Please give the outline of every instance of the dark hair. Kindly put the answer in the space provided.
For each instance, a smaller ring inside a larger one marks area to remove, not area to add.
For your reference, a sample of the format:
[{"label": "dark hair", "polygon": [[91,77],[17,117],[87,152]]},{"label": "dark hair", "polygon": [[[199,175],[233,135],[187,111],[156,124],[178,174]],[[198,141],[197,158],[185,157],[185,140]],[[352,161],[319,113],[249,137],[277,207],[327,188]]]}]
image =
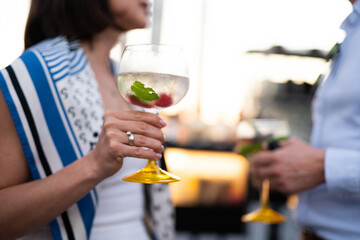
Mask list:
[{"label": "dark hair", "polygon": [[52,38],[61,35],[71,38],[75,38],[81,40],[91,40],[93,35],[100,32],[109,26],[115,26],[114,21],[110,13],[107,0],[32,0],[25,30],[24,41],[26,49],[45,39]]}]

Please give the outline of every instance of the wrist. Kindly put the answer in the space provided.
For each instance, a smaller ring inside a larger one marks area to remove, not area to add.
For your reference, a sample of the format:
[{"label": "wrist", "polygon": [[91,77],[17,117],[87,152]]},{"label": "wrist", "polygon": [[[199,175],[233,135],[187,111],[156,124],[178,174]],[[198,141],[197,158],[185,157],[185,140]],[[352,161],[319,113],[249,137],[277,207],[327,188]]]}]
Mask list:
[{"label": "wrist", "polygon": [[315,160],[317,168],[318,180],[319,184],[325,183],[325,159],[326,151],[322,149],[316,149]]},{"label": "wrist", "polygon": [[102,173],[101,168],[93,151],[91,151],[91,152],[82,158],[81,160],[83,163],[84,174],[86,175],[86,178],[94,181],[99,182],[106,178],[105,174]]}]

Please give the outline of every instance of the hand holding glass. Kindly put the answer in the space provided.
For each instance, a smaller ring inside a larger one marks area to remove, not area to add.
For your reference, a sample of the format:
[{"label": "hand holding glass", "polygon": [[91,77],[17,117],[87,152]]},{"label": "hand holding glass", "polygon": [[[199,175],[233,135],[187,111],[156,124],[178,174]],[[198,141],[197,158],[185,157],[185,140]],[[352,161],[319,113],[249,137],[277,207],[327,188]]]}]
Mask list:
[{"label": "hand holding glass", "polygon": [[[125,47],[120,62],[120,73],[118,76],[118,88],[123,98],[133,105],[147,112],[159,113],[162,108],[169,107],[179,102],[187,93],[189,86],[189,78],[188,69],[185,56],[181,48],[174,46],[145,44],[147,45],[130,45]],[[180,178],[161,169],[155,160],[148,160],[146,167],[135,173],[123,178],[125,181],[145,183],[166,183],[179,181]]]}]

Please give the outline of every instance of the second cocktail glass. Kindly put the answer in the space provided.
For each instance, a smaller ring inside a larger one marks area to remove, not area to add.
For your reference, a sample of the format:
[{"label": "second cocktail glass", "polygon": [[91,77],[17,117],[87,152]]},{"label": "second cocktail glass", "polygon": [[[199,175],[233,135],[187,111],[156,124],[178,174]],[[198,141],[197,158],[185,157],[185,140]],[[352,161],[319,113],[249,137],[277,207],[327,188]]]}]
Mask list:
[{"label": "second cocktail glass", "polygon": [[[278,141],[283,140],[289,137],[289,127],[286,121],[274,119],[255,119],[241,122],[239,126],[238,133],[239,140],[236,151],[240,154],[246,156],[255,152],[262,150],[262,146],[264,142],[267,142],[271,151],[279,147]],[[270,208],[269,201],[269,197],[270,179],[263,179],[260,197],[260,207],[254,211],[242,216],[241,220],[244,222],[258,222],[270,224],[275,224],[283,222],[287,219],[282,215]]]}]

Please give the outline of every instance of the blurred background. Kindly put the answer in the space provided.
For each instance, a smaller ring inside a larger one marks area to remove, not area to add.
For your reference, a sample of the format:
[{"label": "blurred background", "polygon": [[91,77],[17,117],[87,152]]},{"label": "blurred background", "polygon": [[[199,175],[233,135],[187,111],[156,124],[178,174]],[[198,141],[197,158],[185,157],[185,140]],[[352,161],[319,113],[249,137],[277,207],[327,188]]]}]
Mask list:
[{"label": "blurred background", "polygon": [[[310,104],[313,91],[313,86],[319,74],[326,70],[325,56],[334,44],[342,41],[344,34],[339,28],[342,21],[351,11],[350,2],[343,0],[202,0],[152,0],[152,14],[148,28],[129,32],[119,42],[112,52],[112,58],[119,60],[122,49],[126,44],[145,43],[158,43],[179,45],[184,49],[188,57],[190,72],[190,89],[184,100],[177,105],[161,113],[168,123],[166,128],[167,146],[165,157],[169,170],[183,179],[179,182],[171,184],[172,198],[176,206],[178,240],[193,239],[297,239],[298,229],[291,216],[291,211],[296,205],[296,196],[285,196],[273,193],[270,198],[274,208],[289,217],[285,223],[278,225],[246,224],[240,222],[241,215],[257,207],[258,203],[258,192],[250,187],[248,180],[248,163],[244,157],[233,152],[237,141],[239,120],[256,118],[277,118],[289,121],[291,135],[308,141],[311,128]],[[23,34],[30,0],[0,0],[0,68],[7,67],[23,50]]]}]

